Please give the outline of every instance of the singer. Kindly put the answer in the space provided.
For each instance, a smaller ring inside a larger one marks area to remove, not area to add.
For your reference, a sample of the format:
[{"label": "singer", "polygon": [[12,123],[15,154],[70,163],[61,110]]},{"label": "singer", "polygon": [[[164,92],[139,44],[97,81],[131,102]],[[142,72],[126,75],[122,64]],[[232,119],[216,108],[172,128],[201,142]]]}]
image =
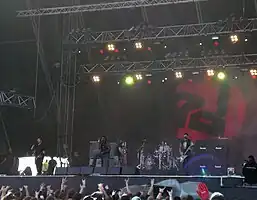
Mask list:
[{"label": "singer", "polygon": [[37,175],[41,175],[42,173],[42,165],[45,154],[45,150],[43,146],[42,139],[40,138],[38,138],[36,144],[34,145],[32,145],[31,150],[33,152],[33,156],[35,156],[35,162],[37,170]]}]

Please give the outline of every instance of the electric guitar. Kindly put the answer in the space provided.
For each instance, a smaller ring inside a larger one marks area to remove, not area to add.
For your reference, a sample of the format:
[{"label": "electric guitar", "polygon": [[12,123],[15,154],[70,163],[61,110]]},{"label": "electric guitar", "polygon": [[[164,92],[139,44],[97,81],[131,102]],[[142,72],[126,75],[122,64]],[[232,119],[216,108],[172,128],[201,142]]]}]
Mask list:
[{"label": "electric guitar", "polygon": [[193,149],[191,148],[195,145],[190,145],[187,149],[181,156],[177,158],[181,164],[182,163],[183,163],[186,158],[188,157],[187,153],[191,150]]}]

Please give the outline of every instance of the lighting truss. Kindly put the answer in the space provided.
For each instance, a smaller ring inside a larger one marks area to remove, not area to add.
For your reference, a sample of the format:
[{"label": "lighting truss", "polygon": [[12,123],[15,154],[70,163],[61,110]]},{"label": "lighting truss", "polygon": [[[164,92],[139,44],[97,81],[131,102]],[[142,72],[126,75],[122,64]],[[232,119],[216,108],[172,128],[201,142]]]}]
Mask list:
[{"label": "lighting truss", "polygon": [[110,10],[124,9],[128,8],[145,7],[165,5],[174,4],[185,3],[189,3],[199,1],[208,1],[206,0],[131,0],[129,1],[114,2],[108,3],[92,4],[62,7],[47,8],[43,8],[27,10],[17,11],[17,17],[41,16],[46,15],[53,15],[64,14],[73,13],[92,12]]},{"label": "lighting truss", "polygon": [[158,72],[172,70],[179,70],[202,69],[209,68],[224,67],[237,68],[241,66],[249,66],[257,64],[257,54],[247,54],[245,55],[220,56],[216,56],[197,58],[176,58],[164,60],[149,61],[131,62],[108,63],[102,64],[90,64],[82,65],[84,73],[99,73],[103,72],[123,73],[141,71],[154,71]]},{"label": "lighting truss", "polygon": [[205,23],[182,25],[177,25],[161,27],[153,27],[148,29],[144,31],[126,30],[121,30],[107,31],[95,32],[84,30],[72,31],[65,42],[65,44],[72,44],[76,45],[79,44],[102,43],[113,42],[126,41],[147,40],[164,39],[184,37],[202,36],[215,35],[221,35],[235,33],[243,33],[248,32],[257,31],[257,18],[253,18],[240,21],[235,21],[231,23],[225,22],[217,22]]},{"label": "lighting truss", "polygon": [[13,92],[8,92],[0,91],[0,106],[11,106],[15,107],[31,109],[35,108],[35,98],[30,96],[20,95]]}]

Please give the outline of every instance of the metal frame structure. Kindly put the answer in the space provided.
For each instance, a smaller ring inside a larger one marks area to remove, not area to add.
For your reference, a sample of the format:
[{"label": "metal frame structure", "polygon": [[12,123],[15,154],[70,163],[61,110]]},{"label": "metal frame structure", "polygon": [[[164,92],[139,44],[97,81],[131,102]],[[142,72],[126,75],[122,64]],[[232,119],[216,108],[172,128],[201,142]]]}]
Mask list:
[{"label": "metal frame structure", "polygon": [[0,91],[0,106],[10,106],[22,108],[33,109],[36,107],[35,100],[35,98],[34,97],[17,94],[13,92],[8,92]]},{"label": "metal frame structure", "polygon": [[198,1],[208,1],[206,0],[131,0],[129,1],[124,1],[107,3],[79,5],[62,7],[47,8],[43,8],[27,10],[17,11],[17,16],[20,17],[38,16],[49,15],[67,14],[72,13],[92,12],[101,11],[111,10],[124,9],[130,8],[145,7],[149,7],[156,6],[173,4],[186,3],[190,3]]},{"label": "metal frame structure", "polygon": [[124,73],[150,71],[157,72],[173,70],[181,70],[200,69],[204,69],[222,67],[237,68],[241,66],[251,66],[257,64],[257,54],[245,54],[241,55],[237,55],[227,56],[229,55],[207,57],[197,58],[176,58],[164,60],[149,61],[131,62],[110,63],[100,64],[90,64],[82,65],[84,73],[88,74],[95,73]]},{"label": "metal frame structure", "polygon": [[118,30],[110,31],[92,32],[84,30],[73,31],[69,34],[67,40],[66,38],[65,44],[75,44],[73,45],[82,44],[104,43],[111,42],[129,41],[144,40],[149,40],[164,39],[184,37],[204,36],[213,35],[221,35],[235,33],[243,33],[248,32],[257,31],[257,18],[253,18],[251,19],[241,20],[230,22],[215,22],[194,24],[182,25],[177,25],[162,27],[153,27],[143,31],[129,30]]}]

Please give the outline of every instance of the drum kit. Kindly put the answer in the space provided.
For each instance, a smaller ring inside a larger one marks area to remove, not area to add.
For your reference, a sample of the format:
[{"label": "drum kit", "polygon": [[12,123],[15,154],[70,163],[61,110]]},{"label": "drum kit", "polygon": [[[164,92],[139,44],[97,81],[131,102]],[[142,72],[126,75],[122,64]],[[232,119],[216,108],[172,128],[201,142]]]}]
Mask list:
[{"label": "drum kit", "polygon": [[178,161],[174,155],[173,152],[172,146],[165,142],[161,142],[161,144],[159,144],[152,154],[150,153],[146,157],[142,151],[141,154],[140,165],[137,165],[142,169],[150,170],[154,168],[156,168],[160,170],[169,170],[174,169],[179,170],[179,166]]}]

